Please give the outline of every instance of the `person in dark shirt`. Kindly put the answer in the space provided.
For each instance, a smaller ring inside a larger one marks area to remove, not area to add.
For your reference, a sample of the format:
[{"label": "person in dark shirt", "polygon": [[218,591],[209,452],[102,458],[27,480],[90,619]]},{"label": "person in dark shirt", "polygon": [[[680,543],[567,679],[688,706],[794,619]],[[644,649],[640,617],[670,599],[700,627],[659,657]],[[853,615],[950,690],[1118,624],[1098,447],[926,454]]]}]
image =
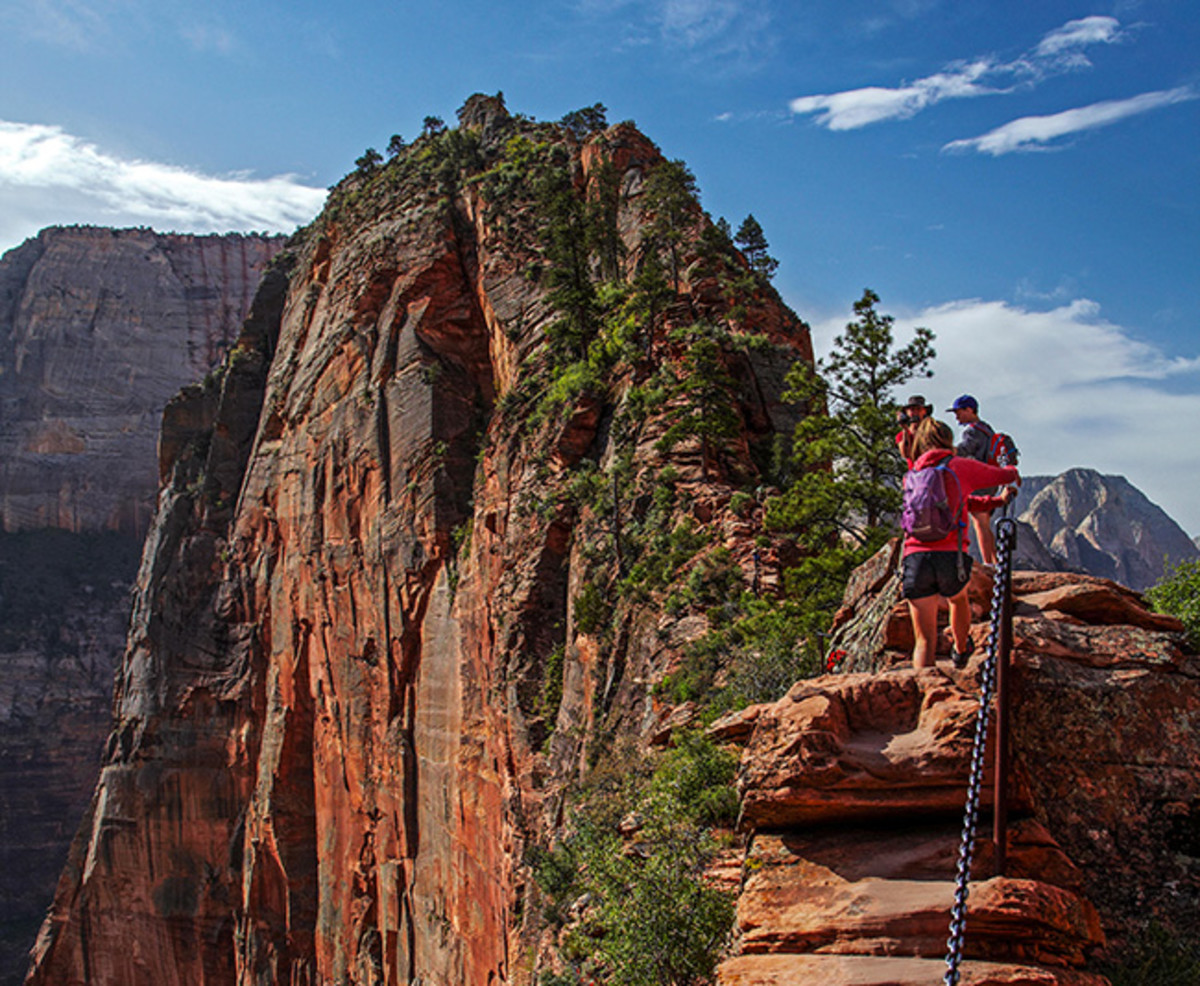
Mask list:
[{"label": "person in dark shirt", "polygon": [[[955,453],[959,456],[987,463],[989,450],[994,430],[978,416],[978,402],[973,396],[965,394],[958,397],[948,410],[953,412],[958,422],[964,429],[961,441],[955,446]],[[996,563],[995,537],[991,525],[992,509],[985,507],[980,499],[969,503],[969,513],[983,563],[993,567]],[[983,497],[988,497],[996,493],[995,488],[980,491]]]}]

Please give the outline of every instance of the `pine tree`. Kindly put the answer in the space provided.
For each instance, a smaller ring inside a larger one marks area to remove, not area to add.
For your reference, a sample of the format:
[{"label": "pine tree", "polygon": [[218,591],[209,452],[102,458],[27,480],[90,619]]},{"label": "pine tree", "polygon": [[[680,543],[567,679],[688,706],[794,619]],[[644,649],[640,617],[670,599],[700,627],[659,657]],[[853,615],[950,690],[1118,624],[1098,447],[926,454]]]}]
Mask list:
[{"label": "pine tree", "polygon": [[357,169],[364,174],[370,174],[384,159],[375,148],[369,147],[355,162]]},{"label": "pine tree", "polygon": [[682,363],[683,374],[669,390],[671,398],[682,398],[683,406],[673,418],[674,422],[657,443],[661,451],[668,450],[685,438],[694,437],[700,439],[702,476],[708,478],[714,454],[726,441],[739,433],[742,420],[736,406],[734,395],[735,382],[726,369],[723,352],[717,340],[695,332]]},{"label": "pine tree", "polygon": [[786,492],[768,501],[767,526],[794,533],[805,558],[784,576],[789,592],[809,607],[814,628],[827,626],[851,571],[893,534],[893,518],[900,507],[900,482],[906,466],[895,445],[895,389],[915,376],[931,376],[928,365],[935,355],[932,331],[918,327],[913,340],[899,350],[894,348],[892,316],[877,313],[878,296],[868,288],[854,307],[856,317],[834,341],[832,353],[814,368],[800,362],[789,375],[789,398],[802,403],[808,412],[794,434],[793,457],[801,475]]},{"label": "pine tree", "polygon": [[778,267],[778,261],[769,254],[769,247],[763,229],[751,213],[741,224],[736,234],[735,241],[742,251],[752,269],[767,279],[773,276]]},{"label": "pine tree", "polygon": [[689,226],[698,213],[696,184],[694,176],[682,161],[662,161],[646,179],[643,199],[644,207],[653,217],[649,224],[650,239],[656,248],[666,250],[670,260],[671,283],[676,292],[680,286],[680,250]]}]

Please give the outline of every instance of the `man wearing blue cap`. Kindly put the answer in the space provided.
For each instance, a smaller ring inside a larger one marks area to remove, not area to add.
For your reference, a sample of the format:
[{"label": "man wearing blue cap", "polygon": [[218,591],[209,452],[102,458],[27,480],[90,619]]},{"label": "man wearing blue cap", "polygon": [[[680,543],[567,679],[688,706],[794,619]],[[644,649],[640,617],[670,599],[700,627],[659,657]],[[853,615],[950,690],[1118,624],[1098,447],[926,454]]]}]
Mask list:
[{"label": "man wearing blue cap", "polygon": [[[962,439],[955,449],[957,455],[987,463],[994,430],[978,417],[978,402],[972,395],[965,394],[958,397],[948,410],[953,412],[958,422],[964,429]],[[977,511],[971,509],[970,516],[983,563],[987,565],[995,565],[996,559],[994,534],[991,527],[991,509]],[[994,489],[977,491],[979,496],[988,496],[995,493]]]}]

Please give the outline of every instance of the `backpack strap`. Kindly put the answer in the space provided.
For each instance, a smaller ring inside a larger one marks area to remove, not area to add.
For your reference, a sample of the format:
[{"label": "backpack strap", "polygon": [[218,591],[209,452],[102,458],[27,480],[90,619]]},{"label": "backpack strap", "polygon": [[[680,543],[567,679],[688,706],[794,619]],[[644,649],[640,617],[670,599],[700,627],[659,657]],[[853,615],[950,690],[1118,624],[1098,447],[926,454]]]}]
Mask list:
[{"label": "backpack strap", "polygon": [[966,497],[963,493],[962,486],[957,476],[949,466],[950,461],[955,457],[951,455],[942,460],[936,468],[941,469],[953,479],[959,494],[959,504],[955,514],[955,525],[957,537],[956,564],[956,570],[960,580],[965,582],[966,578],[963,547],[963,532],[966,522],[964,518],[966,510]]}]

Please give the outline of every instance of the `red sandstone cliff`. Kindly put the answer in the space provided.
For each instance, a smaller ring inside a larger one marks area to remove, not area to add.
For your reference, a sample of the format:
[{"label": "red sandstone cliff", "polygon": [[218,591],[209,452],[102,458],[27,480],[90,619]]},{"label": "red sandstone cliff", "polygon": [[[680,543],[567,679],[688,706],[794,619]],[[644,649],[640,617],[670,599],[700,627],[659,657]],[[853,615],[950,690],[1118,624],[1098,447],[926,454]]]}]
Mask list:
[{"label": "red sandstone cliff", "polygon": [[[753,452],[794,422],[778,401],[786,360],[812,357],[806,328],[756,281],[730,297],[719,273],[746,274],[734,253],[707,260],[696,245],[705,221],[694,208],[682,242],[680,296],[639,328],[640,355],[608,364],[604,378],[574,391],[544,341],[556,319],[530,225],[528,180],[511,162],[523,152],[560,158],[582,196],[609,161],[618,179],[615,216],[629,277],[645,251],[642,184],[662,157],[634,128],[619,125],[579,147],[557,128],[511,120],[495,100],[472,100],[461,131],[421,141],[391,166],[347,178],[298,251],[290,277],[270,275],[220,380],[187,392],[166,410],[161,467],[169,480],[147,542],[101,780],[37,947],[30,983],[526,983],[532,959],[523,925],[523,846],[559,809],[554,794],[604,736],[649,730],[657,714],[647,687],[680,653],[654,587],[619,603],[607,644],[576,629],[574,604],[586,582],[612,570],[595,552],[612,524],[573,485],[585,470],[607,479],[618,469],[624,550],[687,517],[715,533],[742,523],[727,507],[732,492],[759,475]],[[693,399],[678,385],[689,349],[673,332],[699,322],[711,326],[737,427],[716,441],[684,440],[667,454],[655,445]],[[554,653],[564,654],[558,709],[543,701]],[[733,540],[735,562],[750,565],[750,540]]]}]

